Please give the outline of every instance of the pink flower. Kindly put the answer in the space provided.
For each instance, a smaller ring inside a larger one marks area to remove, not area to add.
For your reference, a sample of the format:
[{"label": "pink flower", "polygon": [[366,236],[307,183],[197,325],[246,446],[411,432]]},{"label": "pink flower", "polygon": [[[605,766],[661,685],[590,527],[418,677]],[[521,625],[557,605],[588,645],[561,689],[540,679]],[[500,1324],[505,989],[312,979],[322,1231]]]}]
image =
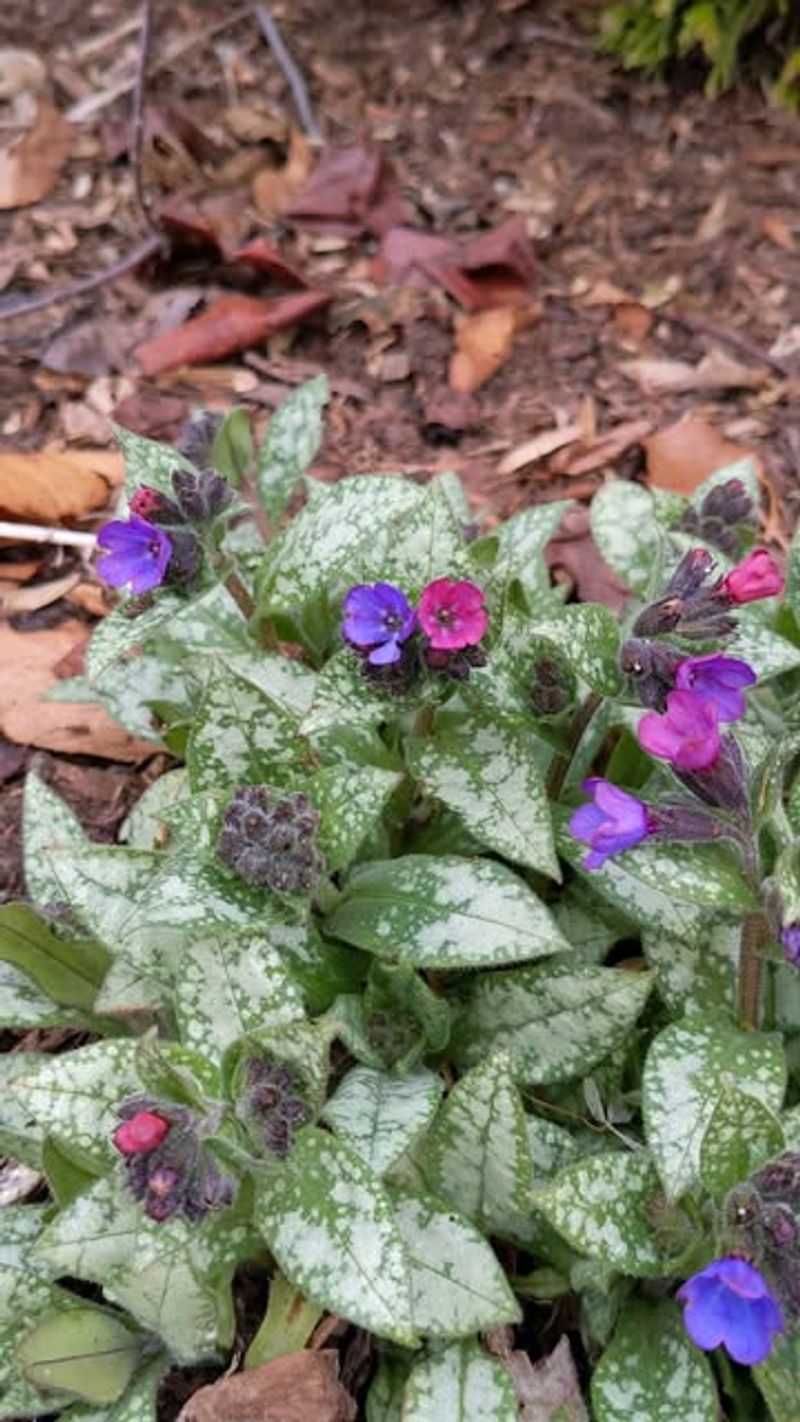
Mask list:
[{"label": "pink flower", "polygon": [[422,593],[418,609],[419,621],[433,648],[453,651],[478,644],[487,630],[488,622],[482,590],[472,582],[441,578],[430,583]]},{"label": "pink flower", "polygon": [[717,707],[711,702],[705,702],[690,690],[676,690],[668,693],[666,713],[648,712],[639,723],[638,736],[642,748],[651,754],[672,763],[676,769],[688,771],[710,769],[718,759],[721,748]]},{"label": "pink flower", "polygon": [[784,578],[771,554],[766,549],[756,549],[728,573],[720,585],[720,591],[736,604],[741,604],[781,594],[784,584]]},{"label": "pink flower", "polygon": [[123,1155],[130,1156],[150,1152],[159,1146],[171,1129],[170,1123],[155,1112],[140,1111],[124,1122],[114,1131],[112,1138],[116,1147]]}]

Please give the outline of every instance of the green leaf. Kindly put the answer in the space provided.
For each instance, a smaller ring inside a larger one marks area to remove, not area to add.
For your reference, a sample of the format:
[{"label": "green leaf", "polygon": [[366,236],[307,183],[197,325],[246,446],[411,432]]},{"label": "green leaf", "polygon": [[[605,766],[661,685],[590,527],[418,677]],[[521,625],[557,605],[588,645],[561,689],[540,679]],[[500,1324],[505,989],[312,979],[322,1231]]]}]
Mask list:
[{"label": "green leaf", "polygon": [[505,866],[486,860],[408,855],[389,861],[377,861],[353,871],[327,925],[332,935],[376,954],[414,965],[443,968],[471,967],[512,962],[548,955],[568,948],[548,911],[530,889]]},{"label": "green leaf", "polygon": [[507,1055],[501,1051],[465,1075],[452,1090],[427,1137],[426,1172],[431,1189],[489,1233],[509,1237],[509,1228],[515,1237],[523,1229],[531,1212],[532,1170],[523,1103],[510,1072]]},{"label": "green leaf", "polygon": [[492,585],[496,587],[503,602],[505,589],[512,579],[516,579],[533,603],[550,590],[549,571],[543,559],[544,550],[571,504],[570,500],[557,500],[524,510],[503,523],[497,531],[498,551],[490,576]]},{"label": "green leaf", "polygon": [[294,614],[322,590],[336,587],[344,580],[351,584],[381,575],[383,560],[392,544],[397,518],[415,507],[424,497],[421,488],[402,479],[386,475],[369,474],[356,476],[325,488],[292,521],[273,545],[273,556],[264,590],[266,609]]},{"label": "green leaf", "polygon": [[752,614],[748,617],[745,611],[739,618],[739,626],[733,638],[726,647],[726,655],[743,659],[753,667],[760,683],[797,668],[800,664],[800,647],[766,626]]},{"label": "green leaf", "polygon": [[139,1375],[134,1383],[117,1403],[109,1408],[101,1411],[81,1407],[72,1409],[69,1414],[69,1422],[156,1422],[156,1407],[158,1387],[166,1363],[162,1357]]},{"label": "green leaf", "polygon": [[[40,1316],[73,1307],[80,1301],[51,1283],[52,1272],[34,1255],[33,1250],[42,1228],[46,1207],[31,1205],[5,1206],[2,1213],[3,1228],[0,1237],[0,1418],[40,1415],[42,1408],[41,1394],[22,1378],[13,1356],[17,1342]],[[51,1406],[58,1406],[62,1400],[50,1398]]]},{"label": "green leaf", "polygon": [[586,1072],[624,1042],[644,1006],[653,985],[653,975],[606,968],[574,967],[567,964],[550,964],[508,972],[483,975],[474,982],[454,1033],[453,1054],[459,1066],[471,1066],[498,1045],[507,1049],[515,1078],[530,1085],[566,1080]]},{"label": "green leaf", "polygon": [[418,502],[396,521],[392,540],[381,566],[381,579],[399,585],[411,593],[420,590],[429,582],[444,575],[455,576],[466,570],[466,546],[462,521],[458,516],[449,495],[448,475],[441,475],[431,481],[424,489]]},{"label": "green leaf", "polygon": [[423,782],[425,789],[459,814],[466,827],[490,849],[508,859],[559,879],[560,872],[555,852],[547,794],[536,754],[536,740],[524,726],[472,718],[436,731],[432,737],[410,741],[409,758],[412,773]]},{"label": "green leaf", "polygon": [[250,683],[237,675],[223,662],[211,663],[206,689],[192,728],[187,755],[191,788],[195,791],[233,788],[242,783],[265,783],[282,784],[302,765],[305,748],[298,738],[297,720]]},{"label": "green leaf", "polygon": [[119,1158],[110,1137],[118,1122],[117,1106],[141,1087],[135,1065],[136,1043],[127,1039],[98,1042],[47,1060],[13,1083],[13,1093],[26,1110],[56,1142],[90,1169],[99,1171],[109,1167]]},{"label": "green leaf", "polygon": [[251,647],[245,620],[232,597],[222,585],[215,585],[196,597],[191,598],[160,588],[151,606],[132,618],[126,604],[122,604],[102,620],[91,637],[86,653],[86,674],[92,684],[102,682],[107,669],[133,653],[139,647],[166,633],[179,644],[182,654],[236,653],[248,651]]},{"label": "green leaf", "polygon": [[29,897],[42,909],[63,904],[67,897],[53,865],[52,854],[57,849],[83,849],[89,842],[80,822],[63,800],[31,771],[26,778],[23,814],[23,837],[25,880]]},{"label": "green leaf", "polygon": [[326,745],[335,732],[350,729],[363,735],[371,729],[396,718],[399,706],[416,705],[414,692],[410,693],[401,703],[391,692],[382,690],[363,677],[361,661],[351,649],[344,649],[334,654],[326,663],[319,675],[311,709],[301,724],[300,732],[318,744]]},{"label": "green leaf", "polygon": [[452,1016],[449,1004],[441,995],[434,993],[413,968],[374,960],[370,968],[367,984],[362,997],[349,994],[338,997],[328,1013],[339,1034],[360,1062],[377,1069],[388,1067],[401,1071],[410,1070],[426,1053],[443,1051],[448,1041]]},{"label": "green leaf", "polygon": [[590,507],[591,529],[595,540],[607,564],[633,592],[644,598],[655,595],[661,582],[665,540],[656,512],[652,495],[649,490],[631,481],[611,480],[595,494]]},{"label": "green leaf", "polygon": [[414,1366],[406,1387],[402,1412],[402,1422],[469,1422],[517,1422],[518,1402],[508,1371],[500,1361],[487,1355],[475,1341],[462,1341],[434,1354]]},{"label": "green leaf", "polygon": [[415,1340],[408,1256],[387,1194],[361,1158],[343,1142],[309,1126],[299,1134],[284,1171],[260,1181],[254,1219],[283,1272],[310,1300],[377,1334],[411,1346]]},{"label": "green leaf", "polygon": [[767,1403],[772,1422],[796,1422],[798,1397],[800,1393],[800,1334],[794,1331],[774,1340],[771,1353],[765,1362],[752,1368],[752,1374]]},{"label": "green leaf", "polygon": [[22,1100],[13,1093],[14,1083],[32,1072],[37,1064],[48,1059],[46,1054],[33,1052],[7,1052],[0,1054],[0,1152],[34,1169],[41,1169],[41,1149],[44,1132],[36,1123]]},{"label": "green leaf", "polygon": [[642,947],[647,963],[657,974],[657,991],[672,1018],[694,1015],[723,1013],[726,1017],[734,1010],[736,993],[736,966],[739,948],[740,925],[734,921],[724,920],[710,924],[701,942],[687,940],[674,934],[646,928],[641,933]]},{"label": "green leaf", "polygon": [[227,414],[215,434],[210,451],[210,462],[213,469],[222,475],[236,488],[241,484],[247,473],[253,457],[253,444],[249,412],[245,406],[235,406]]},{"label": "green leaf", "polygon": [[125,463],[125,494],[129,500],[140,486],[145,485],[157,489],[162,493],[173,494],[172,475],[177,468],[193,468],[190,462],[173,447],[142,436],[119,425],[112,424],[113,434],[123,454]]},{"label": "green leaf", "polygon": [[21,904],[8,904],[0,908],[0,959],[21,968],[49,998],[66,1006],[90,1010],[106,970],[108,955],[101,946],[90,942],[77,942],[58,938],[32,910]]},{"label": "green leaf", "polygon": [[754,1096],[730,1087],[723,1080],[722,1092],[717,1101],[701,1144],[700,1155],[700,1173],[704,1186],[715,1199],[721,1201],[733,1186],[744,1181],[758,1168],[784,1148],[783,1130],[777,1116]]},{"label": "green leaf", "polygon": [[779,1113],[785,1088],[786,1066],[780,1037],[741,1031],[725,1020],[688,1019],[668,1027],[654,1039],[647,1056],[642,1079],[643,1109],[647,1139],[668,1197],[676,1200],[699,1182],[702,1143],[721,1098],[732,1088],[754,1098],[769,1111]]},{"label": "green leaf", "polygon": [[46,1177],[52,1195],[59,1208],[63,1208],[96,1182],[96,1172],[87,1170],[71,1156],[50,1136],[45,1135],[41,1148],[41,1167]]},{"label": "green leaf", "polygon": [[535,1183],[550,1180],[568,1165],[583,1157],[583,1151],[581,1145],[567,1130],[542,1117],[531,1115],[527,1115],[526,1120],[529,1148],[533,1164]]},{"label": "green leaf", "polygon": [[55,1004],[36,987],[23,972],[11,965],[0,962],[0,1026],[5,1027],[30,1029],[74,1025],[81,1021],[81,1016],[74,1009]]},{"label": "green leaf", "polygon": [[330,1048],[334,1033],[331,1023],[321,1020],[315,1022],[299,1021],[255,1033],[244,1039],[231,1050],[223,1068],[223,1075],[233,1084],[231,1093],[234,1098],[241,1092],[241,1066],[252,1058],[285,1065],[298,1075],[303,1085],[303,1094],[315,1113],[321,1111],[327,1092]]},{"label": "green leaf", "polygon": [[326,1121],[358,1154],[377,1175],[383,1175],[431,1121],[436,1111],[444,1084],[439,1076],[423,1068],[404,1075],[392,1075],[388,1072],[357,1066],[348,1071],[322,1113]]},{"label": "green leaf", "polygon": [[659,1275],[670,1272],[657,1245],[647,1217],[648,1206],[660,1196],[660,1181],[649,1154],[617,1151],[581,1160],[569,1165],[535,1196],[536,1206],[560,1234],[580,1253],[599,1259],[622,1272],[635,1276]]},{"label": "green leaf", "polygon": [[402,1422],[402,1410],[403,1396],[410,1366],[408,1355],[397,1353],[380,1357],[377,1370],[371,1382],[366,1400],[366,1422]]},{"label": "green leaf", "polygon": [[59,1273],[100,1283],[107,1298],[132,1314],[142,1326],[160,1335],[178,1362],[189,1364],[214,1357],[232,1341],[234,1323],[228,1283],[238,1260],[253,1250],[253,1237],[230,1210],[199,1224],[177,1216],[161,1222],[152,1221],[122,1183],[114,1176],[103,1179],[59,1214],[43,1232],[36,1256]]},{"label": "green leaf", "polygon": [[610,1346],[599,1362],[592,1381],[591,1395],[596,1422],[678,1422],[718,1422],[720,1405],[711,1365],[707,1357],[689,1341],[677,1306],[667,1299],[656,1306],[638,1297],[622,1316]]},{"label": "green leaf", "polygon": [[621,679],[618,663],[620,643],[620,632],[616,619],[607,607],[590,604],[564,606],[553,617],[536,618],[529,629],[530,633],[542,636],[556,644],[578,676],[594,690],[603,695],[613,695],[619,691]]},{"label": "green leaf", "polygon": [[423,1335],[430,1337],[462,1337],[502,1323],[520,1322],[521,1312],[498,1261],[485,1239],[474,1227],[429,1196],[394,1192],[395,1215],[410,1255],[412,1306],[415,1328]]},{"label": "green leaf", "polygon": [[209,925],[192,936],[174,968],[174,1008],[182,1043],[201,1052],[220,1056],[230,1044],[249,1033],[297,1020],[303,1016],[303,996],[285,957],[282,926],[265,922],[259,931]]},{"label": "green leaf", "polygon": [[403,779],[401,773],[370,765],[359,766],[349,762],[319,768],[308,778],[307,793],[321,816],[317,842],[326,859],[327,872],[331,874],[347,866],[384,811],[391,796]]},{"label": "green leaf", "polygon": [[316,456],[322,437],[322,412],[330,394],[326,375],[319,375],[301,385],[276,410],[270,419],[265,439],[259,451],[256,485],[260,500],[269,517],[277,521],[283,514],[303,474]]},{"label": "green leaf", "polygon": [[121,1396],[133,1375],[141,1355],[141,1338],[117,1316],[99,1308],[81,1307],[47,1316],[35,1324],[17,1343],[16,1356],[18,1364],[26,1380],[46,1392],[63,1392],[96,1404],[112,1403]]},{"label": "green leaf", "polygon": [[171,848],[169,840],[168,813],[189,796],[188,775],[186,768],[182,766],[162,774],[146,788],[121,826],[119,833],[119,840],[131,848],[150,851],[162,847]]}]

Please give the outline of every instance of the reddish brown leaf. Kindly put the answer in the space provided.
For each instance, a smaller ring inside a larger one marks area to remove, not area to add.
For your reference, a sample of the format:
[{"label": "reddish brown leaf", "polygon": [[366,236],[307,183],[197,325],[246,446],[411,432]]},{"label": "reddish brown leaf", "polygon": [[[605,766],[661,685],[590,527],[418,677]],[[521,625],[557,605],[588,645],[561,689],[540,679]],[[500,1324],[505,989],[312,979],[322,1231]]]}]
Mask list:
[{"label": "reddish brown leaf", "polygon": [[646,451],[648,480],[651,485],[690,495],[702,481],[717,469],[747,457],[756,458],[753,450],[730,441],[700,416],[688,416],[657,432],[643,442]]},{"label": "reddish brown leaf", "polygon": [[381,148],[364,142],[345,147],[332,147],[324,151],[309,179],[288,208],[285,215],[295,225],[319,232],[356,236],[366,230],[378,236],[393,226],[407,221],[410,215],[409,207],[398,192],[393,171]]},{"label": "reddish brown leaf", "polygon": [[79,517],[104,506],[107,501],[109,490],[103,459],[98,462],[93,451],[69,454],[54,450],[37,451],[7,451],[0,453],[0,515],[36,523],[54,523]]},{"label": "reddish brown leaf", "polygon": [[298,193],[302,192],[309,178],[314,159],[314,151],[308,139],[299,130],[292,130],[285,163],[279,167],[262,167],[252,179],[251,188],[254,204],[261,216],[270,219],[282,216]]},{"label": "reddish brown leaf", "polygon": [[414,285],[439,285],[467,311],[478,311],[503,306],[528,304],[536,264],[522,217],[511,217],[498,228],[479,234],[462,245],[441,236],[406,227],[393,227],[384,235],[379,256],[372,267],[377,279]]},{"label": "reddish brown leaf", "polygon": [[195,1392],[182,1409],[177,1422],[351,1422],[357,1413],[355,1403],[338,1381],[338,1355],[333,1349],[285,1354],[260,1367],[226,1377]]},{"label": "reddish brown leaf", "polygon": [[452,390],[461,393],[471,393],[487,382],[500,368],[511,354],[516,326],[514,311],[508,307],[498,307],[456,319],[456,348],[450,362],[449,379]]},{"label": "reddish brown leaf", "polygon": [[309,287],[306,278],[284,258],[278,248],[264,236],[258,236],[232,252],[229,259],[233,263],[242,263],[252,267],[261,272],[281,279],[285,284],[305,288]]},{"label": "reddish brown leaf", "polygon": [[138,346],[134,352],[145,375],[151,375],[180,366],[212,362],[259,344],[278,331],[299,323],[325,306],[330,299],[329,293],[307,291],[266,301],[238,294],[228,294],[217,299],[200,315],[178,327]]},{"label": "reddish brown leaf", "polygon": [[213,225],[196,206],[183,198],[178,197],[167,200],[161,207],[159,215],[161,224],[166,232],[180,245],[195,247],[211,248],[218,252],[220,247],[218,236]]},{"label": "reddish brown leaf", "polygon": [[73,128],[60,112],[47,103],[40,100],[34,124],[20,138],[0,152],[0,209],[10,209],[34,204],[47,195],[54,186],[71,150],[73,135]]}]

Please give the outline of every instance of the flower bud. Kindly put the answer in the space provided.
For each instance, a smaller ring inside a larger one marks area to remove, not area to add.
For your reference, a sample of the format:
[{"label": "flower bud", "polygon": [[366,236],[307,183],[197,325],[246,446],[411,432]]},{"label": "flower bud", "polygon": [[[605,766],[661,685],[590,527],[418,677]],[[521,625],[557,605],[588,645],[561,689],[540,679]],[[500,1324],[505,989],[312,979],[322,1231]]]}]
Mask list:
[{"label": "flower bud", "polygon": [[233,490],[224,478],[210,470],[205,470],[198,473],[179,468],[173,473],[172,482],[177,503],[183,516],[191,524],[201,524],[213,521],[233,500]]},{"label": "flower bud", "polygon": [[425,649],[424,655],[426,664],[429,669],[455,681],[468,681],[472,668],[486,666],[487,658],[482,648],[476,645],[472,645],[452,651],[435,647],[429,644]]},{"label": "flower bud", "polygon": [[753,523],[755,510],[747,489],[740,479],[732,479],[715,487],[706,494],[699,509],[691,508],[685,512],[678,525],[681,530],[697,536],[729,556],[735,553],[737,545],[737,531],[741,526]]},{"label": "flower bud", "polygon": [[769,552],[764,549],[756,549],[743,560],[723,578],[718,590],[719,595],[734,604],[739,605],[779,594],[783,591],[784,580],[783,575]]},{"label": "flower bud", "polygon": [[209,464],[212,445],[217,433],[223,422],[223,415],[210,411],[201,411],[186,421],[180,429],[175,445],[176,451],[195,466],[201,468]]},{"label": "flower bud", "polygon": [[544,653],[534,660],[532,681],[529,688],[528,697],[532,710],[537,717],[548,717],[558,715],[566,709],[574,699],[576,690],[575,677],[565,662]]},{"label": "flower bud", "polygon": [[240,787],[226,810],[216,848],[219,855],[246,883],[278,893],[308,893],[324,871],[324,858],[314,845],[320,817],[304,794],[283,794],[266,786]]},{"label": "flower bud", "polygon": [[235,1182],[222,1174],[200,1139],[202,1121],[186,1107],[155,1102],[145,1097],[133,1097],[121,1104],[118,1114],[124,1119],[113,1133],[113,1142],[124,1156],[125,1177],[129,1190],[142,1205],[149,1218],[161,1222],[179,1213],[192,1220],[200,1220],[211,1210],[232,1203]]},{"label": "flower bud", "polygon": [[749,815],[749,798],[748,771],[738,743],[732,737],[722,737],[720,741],[720,751],[714,763],[706,769],[695,771],[677,769],[678,777],[690,790],[707,804],[732,811],[745,820]]},{"label": "flower bud", "polygon": [[128,1156],[150,1151],[162,1142],[171,1129],[171,1123],[155,1112],[147,1111],[138,1111],[135,1115],[118,1126],[111,1137],[116,1147],[123,1155]]},{"label": "flower bud", "polygon": [[197,576],[202,560],[202,553],[200,545],[195,535],[191,530],[170,528],[170,540],[172,547],[172,554],[165,579],[165,583],[183,588]]},{"label": "flower bud", "polygon": [[242,1105],[268,1152],[284,1159],[291,1149],[295,1130],[309,1121],[312,1109],[299,1092],[296,1075],[288,1067],[252,1058],[247,1064],[245,1075],[246,1085]]},{"label": "flower bud", "polygon": [[630,638],[623,643],[621,654],[621,670],[633,679],[640,699],[645,706],[656,711],[663,711],[666,706],[666,697],[674,687],[677,668],[684,659],[684,654],[666,643],[651,642],[636,638]]}]

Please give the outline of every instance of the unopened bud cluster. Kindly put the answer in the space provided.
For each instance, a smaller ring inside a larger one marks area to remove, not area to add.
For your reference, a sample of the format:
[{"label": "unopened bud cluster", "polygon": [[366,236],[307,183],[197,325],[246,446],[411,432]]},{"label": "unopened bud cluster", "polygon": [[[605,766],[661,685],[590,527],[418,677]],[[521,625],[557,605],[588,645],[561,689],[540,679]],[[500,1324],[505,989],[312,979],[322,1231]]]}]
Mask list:
[{"label": "unopened bud cluster", "polygon": [[752,1175],[747,1183],[732,1190],[725,1204],[725,1223],[736,1242],[757,1258],[772,1279],[785,1314],[790,1319],[800,1319],[800,1152],[785,1151]]},{"label": "unopened bud cluster", "polygon": [[755,515],[754,504],[745,486],[740,479],[732,479],[708,492],[698,509],[690,508],[685,512],[678,525],[679,529],[701,539],[729,556],[733,556],[737,550],[739,530],[754,523]]},{"label": "unopened bud cluster", "polygon": [[532,680],[529,689],[529,701],[534,714],[539,717],[548,717],[558,715],[570,705],[575,693],[575,681],[566,665],[554,657],[541,654],[534,663]]},{"label": "unopened bud cluster", "polygon": [[225,812],[216,848],[218,854],[231,869],[250,885],[277,893],[308,893],[325,870],[325,859],[314,843],[321,816],[303,793],[285,793],[261,785],[240,787]]},{"label": "unopened bud cluster", "polygon": [[160,1223],[179,1213],[191,1221],[202,1220],[211,1210],[232,1204],[235,1183],[222,1173],[200,1139],[199,1128],[201,1123],[195,1113],[179,1105],[161,1103],[145,1097],[135,1097],[123,1102],[118,1111],[121,1123],[113,1133],[113,1142],[123,1157],[127,1184],[135,1198],[142,1203],[146,1216]]},{"label": "unopened bud cluster", "polygon": [[285,1158],[291,1150],[295,1131],[308,1122],[312,1113],[308,1103],[300,1093],[296,1076],[288,1066],[252,1059],[247,1064],[244,1103],[245,1113],[256,1128],[267,1151],[280,1158]]}]

